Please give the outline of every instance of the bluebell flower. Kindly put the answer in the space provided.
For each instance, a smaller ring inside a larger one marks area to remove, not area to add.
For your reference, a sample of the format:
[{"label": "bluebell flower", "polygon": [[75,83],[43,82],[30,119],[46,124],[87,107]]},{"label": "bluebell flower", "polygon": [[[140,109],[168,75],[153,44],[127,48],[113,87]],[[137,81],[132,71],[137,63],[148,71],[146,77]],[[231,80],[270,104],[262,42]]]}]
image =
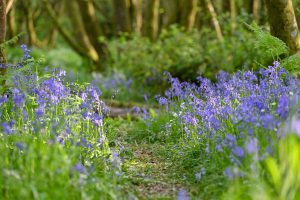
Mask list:
[{"label": "bluebell flower", "polygon": [[137,106],[133,106],[135,107],[132,107],[132,112],[135,113],[140,113],[141,112],[141,108]]},{"label": "bluebell flower", "polygon": [[289,111],[289,97],[285,95],[284,95],[280,97],[278,102],[278,106],[276,110],[276,111],[281,118],[286,119],[288,117]]},{"label": "bluebell flower", "polygon": [[197,182],[200,182],[201,178],[201,173],[195,173],[195,178]]},{"label": "bluebell flower", "polygon": [[30,54],[31,50],[27,48],[27,45],[23,44],[19,47],[21,47],[23,51],[23,59],[26,60],[31,58]]},{"label": "bluebell flower", "polygon": [[117,152],[113,151],[112,154],[112,163],[115,168],[119,168],[121,163],[120,164],[119,154]]},{"label": "bluebell flower", "polygon": [[257,138],[251,138],[246,145],[246,148],[249,153],[253,153],[258,151],[258,142]]},{"label": "bluebell flower", "polygon": [[11,134],[15,133],[15,132],[12,127],[11,123],[3,122],[2,121],[2,125],[3,133],[6,134]]},{"label": "bluebell flower", "polygon": [[144,101],[147,102],[148,102],[148,97],[145,93],[143,96]]},{"label": "bluebell flower", "polygon": [[16,142],[15,145],[19,150],[24,150],[25,148],[25,144],[22,142]]},{"label": "bluebell flower", "polygon": [[13,90],[12,88],[13,97],[13,101],[15,106],[18,107],[22,107],[25,102],[25,95],[24,93],[19,91],[19,89],[15,88]]},{"label": "bluebell flower", "polygon": [[271,130],[275,127],[276,127],[277,123],[272,114],[265,114],[261,116],[261,119],[263,128]]},{"label": "bluebell flower", "polygon": [[227,167],[224,171],[224,175],[229,178],[232,179],[235,177],[234,173],[231,167]]},{"label": "bluebell flower", "polygon": [[45,111],[44,110],[45,108],[41,106],[40,107],[35,109],[35,114],[37,118],[39,118],[43,116]]},{"label": "bluebell flower", "polygon": [[225,136],[224,144],[225,142],[225,145],[229,147],[233,147],[236,143],[236,137],[234,135],[228,134]]},{"label": "bluebell flower", "polygon": [[221,144],[217,144],[216,147],[215,147],[218,152],[222,152],[223,151],[222,146]]},{"label": "bluebell flower", "polygon": [[159,97],[158,100],[160,105],[167,105],[168,104],[168,100],[164,97]]},{"label": "bluebell flower", "polygon": [[181,189],[180,189],[178,193],[177,200],[189,200],[190,199],[186,191],[187,190]]},{"label": "bluebell flower", "polygon": [[22,111],[24,121],[28,121],[29,117],[28,119],[28,112],[25,110]]},{"label": "bluebell flower", "polygon": [[244,154],[244,149],[238,146],[237,146],[233,148],[232,151],[234,155],[240,158],[244,157],[245,153]]},{"label": "bluebell flower", "polygon": [[192,113],[187,113],[182,116],[182,117],[186,125],[192,124],[190,125],[196,126],[198,123],[198,119],[193,116]]},{"label": "bluebell flower", "polygon": [[85,173],[85,168],[81,163],[77,163],[74,167],[73,169],[78,172],[82,174]]},{"label": "bluebell flower", "polygon": [[102,126],[103,122],[103,116],[96,113],[93,115],[92,122],[97,126]]},{"label": "bluebell flower", "polygon": [[8,101],[7,96],[3,96],[1,97],[0,98],[0,106],[4,104],[4,103]]}]

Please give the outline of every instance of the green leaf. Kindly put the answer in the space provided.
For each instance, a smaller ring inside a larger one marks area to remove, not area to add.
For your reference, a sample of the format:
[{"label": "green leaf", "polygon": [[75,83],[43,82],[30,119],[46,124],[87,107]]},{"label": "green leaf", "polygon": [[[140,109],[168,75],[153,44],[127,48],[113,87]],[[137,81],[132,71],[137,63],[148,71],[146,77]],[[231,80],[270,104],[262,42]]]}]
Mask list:
[{"label": "green leaf", "polygon": [[280,188],[281,180],[281,176],[279,168],[275,160],[276,159],[274,159],[270,157],[268,157],[265,162],[266,162],[266,165],[271,177],[275,187],[277,188],[275,189],[279,189]]}]

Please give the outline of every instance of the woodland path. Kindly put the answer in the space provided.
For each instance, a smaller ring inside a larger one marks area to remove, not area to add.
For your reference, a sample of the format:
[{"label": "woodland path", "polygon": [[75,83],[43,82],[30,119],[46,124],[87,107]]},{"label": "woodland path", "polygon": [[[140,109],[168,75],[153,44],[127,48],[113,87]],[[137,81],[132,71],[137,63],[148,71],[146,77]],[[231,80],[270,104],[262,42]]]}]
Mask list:
[{"label": "woodland path", "polygon": [[138,130],[132,128],[136,126],[135,121],[127,121],[126,118],[129,115],[134,118],[139,118],[138,114],[132,113],[132,109],[127,107],[110,107],[110,117],[123,121],[115,128],[116,136],[116,143],[124,147],[125,150],[123,166],[122,167],[124,175],[132,184],[130,190],[135,191],[138,199],[177,199],[178,190],[185,187],[180,183],[180,179],[172,167],[172,163],[165,151],[166,148],[163,142],[148,142],[142,137],[138,136],[139,132],[149,131],[140,129]]}]

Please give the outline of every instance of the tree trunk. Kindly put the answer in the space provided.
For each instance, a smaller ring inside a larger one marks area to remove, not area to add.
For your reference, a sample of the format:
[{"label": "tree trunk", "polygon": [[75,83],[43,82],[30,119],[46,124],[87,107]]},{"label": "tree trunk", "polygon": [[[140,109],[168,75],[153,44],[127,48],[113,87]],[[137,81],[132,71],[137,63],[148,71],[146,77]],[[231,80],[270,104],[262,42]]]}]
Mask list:
[{"label": "tree trunk", "polygon": [[230,0],[230,9],[231,25],[231,33],[233,34],[235,30],[237,25],[236,18],[237,13],[236,6],[236,1],[234,0]]},{"label": "tree trunk", "polygon": [[300,47],[300,43],[298,35],[298,27],[292,3],[292,0],[265,0],[267,8],[268,18],[270,26],[271,34],[276,37],[277,37],[286,43],[289,48],[290,54],[292,54],[299,53]]},{"label": "tree trunk", "polygon": [[[5,0],[0,0],[0,45],[4,43],[5,42],[6,32],[6,4]],[[0,46],[0,66],[7,63],[6,54],[5,56],[4,48]],[[1,67],[0,69],[0,73],[2,76],[6,74],[6,68]],[[2,85],[6,84],[5,83],[5,79],[3,82],[2,80]]]},{"label": "tree trunk", "polygon": [[237,24],[236,23],[236,4],[235,0],[223,0],[222,3],[222,8],[223,12],[229,14],[230,16],[230,20],[231,32],[233,33],[236,28]]},{"label": "tree trunk", "polygon": [[253,16],[253,20],[258,24],[259,24],[260,18],[260,12],[261,4],[261,0],[253,0],[252,12]]},{"label": "tree trunk", "polygon": [[216,33],[217,37],[219,40],[219,41],[223,42],[223,37],[221,29],[219,22],[217,18],[217,14],[216,13],[213,5],[211,1],[212,0],[205,0],[206,5],[209,12],[211,16],[212,20],[212,22],[214,26]]},{"label": "tree trunk", "polygon": [[190,30],[194,27],[196,19],[198,3],[198,0],[181,0],[180,2],[180,6],[182,13],[181,11],[180,24],[183,26],[189,31]]},{"label": "tree trunk", "polygon": [[295,14],[296,16],[297,22],[300,22],[300,1],[298,0],[294,1],[293,0],[295,10]]},{"label": "tree trunk", "polygon": [[105,61],[107,54],[107,48],[105,44],[99,40],[99,38],[102,34],[100,27],[97,20],[96,15],[95,9],[93,4],[93,0],[84,0],[86,1],[81,0],[77,0],[80,9],[84,27],[88,37],[93,46],[97,52],[98,56],[101,57],[101,61]]},{"label": "tree trunk", "polygon": [[161,2],[161,6],[163,10],[162,18],[161,19],[161,24],[162,28],[165,28],[171,25],[179,22],[179,18],[178,16],[180,15],[179,10],[179,0],[164,0]]},{"label": "tree trunk", "polygon": [[82,21],[80,13],[78,3],[77,5],[76,1],[66,1],[69,13],[70,19],[72,23],[73,29],[73,35],[75,36],[76,40],[80,45],[86,52],[88,56],[95,64],[99,64],[100,59],[98,54],[91,42],[87,33],[87,32],[84,27],[84,22]]},{"label": "tree trunk", "polygon": [[148,37],[152,40],[154,40],[157,38],[159,26],[159,16],[160,0],[146,0],[145,6],[144,10],[145,9],[143,24],[143,35]]},{"label": "tree trunk", "polygon": [[16,32],[16,11],[13,7],[7,15],[7,32],[6,34],[8,38],[13,38],[16,34],[17,30]]},{"label": "tree trunk", "polygon": [[32,5],[32,1],[30,0],[24,0],[22,1],[25,15],[26,22],[26,26],[28,38],[28,45],[30,46],[34,45],[39,47],[42,46],[40,41],[38,39],[35,28],[34,22],[34,18]]},{"label": "tree trunk", "polygon": [[114,14],[115,24],[116,28],[116,32],[117,34],[124,33],[131,33],[131,27],[129,9],[130,4],[129,0],[113,0]]},{"label": "tree trunk", "polygon": [[130,2],[131,8],[131,16],[133,29],[137,35],[141,36],[142,20],[142,0],[131,0],[131,4]]},{"label": "tree trunk", "polygon": [[[5,0],[0,0],[0,44],[3,44],[5,42],[6,32],[6,4]],[[4,48],[2,47],[0,47],[0,64],[5,64],[7,62],[5,53],[4,52]],[[2,75],[4,72],[4,71],[1,67],[0,72]]]},{"label": "tree trunk", "polygon": [[198,10],[196,20],[195,25],[196,23],[195,27],[200,30],[202,27],[207,26],[211,26],[211,21],[210,23],[211,15],[207,7],[207,5],[206,0],[200,0],[199,3],[199,12]]}]

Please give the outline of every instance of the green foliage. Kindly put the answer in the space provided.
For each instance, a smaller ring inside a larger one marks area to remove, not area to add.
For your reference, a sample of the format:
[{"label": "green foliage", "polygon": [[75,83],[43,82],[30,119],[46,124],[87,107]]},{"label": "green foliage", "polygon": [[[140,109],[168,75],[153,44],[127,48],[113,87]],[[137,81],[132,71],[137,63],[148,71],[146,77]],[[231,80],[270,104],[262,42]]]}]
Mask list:
[{"label": "green foliage", "polygon": [[255,24],[251,25],[252,26],[246,25],[254,32],[256,40],[255,41],[255,48],[259,53],[260,57],[257,57],[255,61],[260,63],[261,65],[265,65],[269,62],[273,60],[277,60],[280,61],[282,66],[293,75],[299,75],[300,71],[300,56],[297,54],[293,55],[289,55],[288,48],[286,44],[284,42],[277,38],[273,36],[268,32],[259,27]]},{"label": "green foliage", "polygon": [[256,39],[255,43],[255,47],[261,54],[261,58],[263,58],[266,60],[272,59],[274,60],[278,60],[280,56],[287,56],[288,54],[288,48],[284,42],[277,38],[273,36],[268,32],[262,30],[258,25],[254,24],[252,26],[248,26],[255,34]]},{"label": "green foliage", "polygon": [[200,36],[196,32],[192,33],[185,33],[176,28],[172,28],[171,30],[163,32],[160,38],[155,42],[151,42],[149,39],[136,37],[130,40],[125,40],[121,38],[114,41],[109,45],[111,54],[111,63],[112,68],[120,70],[128,76],[138,78],[146,84],[158,84],[162,82],[162,73],[165,71],[170,71],[177,72],[182,69],[190,70],[188,69],[192,67],[194,72],[197,71],[198,65],[201,61],[201,55],[202,49],[199,45]]},{"label": "green foliage", "polygon": [[125,40],[122,38],[112,41],[109,45],[111,55],[111,59],[108,65],[109,66],[122,72],[129,76],[140,79],[145,83],[153,85],[162,83],[164,80],[162,77],[163,71],[170,71],[174,76],[186,79],[192,79],[199,74],[211,74],[212,76],[221,69],[232,71],[233,70],[232,66],[236,66],[243,61],[246,55],[243,50],[237,51],[240,47],[250,49],[250,47],[246,47],[244,42],[248,39],[238,36],[234,39],[228,38],[225,40],[225,44],[221,44],[215,39],[210,30],[206,29],[202,30],[201,32],[196,30],[189,32],[185,32],[176,26],[173,26],[169,29],[163,30],[159,38],[156,42],[152,42],[145,38],[134,37],[129,40]]},{"label": "green foliage", "polygon": [[283,67],[291,73],[291,74],[298,75],[300,74],[300,56],[297,54],[290,56],[282,60],[282,63],[281,63]]},{"label": "green foliage", "polygon": [[248,172],[245,177],[247,178],[242,181],[241,179],[236,179],[232,181],[232,185],[226,194],[224,194],[223,199],[253,199],[269,200],[273,199],[284,200],[295,200],[300,198],[300,175],[299,171],[300,165],[299,159],[300,153],[300,139],[296,134],[291,134],[282,139],[278,143],[278,147],[275,152],[273,156],[269,156],[263,161],[257,163],[257,173]]},{"label": "green foliage", "polygon": [[21,33],[17,35],[1,44],[0,43],[0,48],[4,48],[12,45],[15,45],[18,41],[25,33]]},{"label": "green foliage", "polygon": [[[80,151],[77,149],[68,149],[58,144],[49,144],[45,135],[32,135],[24,131],[21,135],[14,135],[7,137],[1,137],[0,143],[1,155],[0,162],[1,172],[0,176],[1,194],[2,198],[7,199],[82,199],[100,197],[104,199],[118,199],[123,195],[115,189],[115,184],[120,183],[118,177],[107,170],[107,165],[104,160],[98,160],[98,163],[95,163],[95,170],[88,173],[90,174],[81,174],[73,169],[77,162],[78,157],[80,157]],[[24,149],[15,145],[23,141]]]}]

